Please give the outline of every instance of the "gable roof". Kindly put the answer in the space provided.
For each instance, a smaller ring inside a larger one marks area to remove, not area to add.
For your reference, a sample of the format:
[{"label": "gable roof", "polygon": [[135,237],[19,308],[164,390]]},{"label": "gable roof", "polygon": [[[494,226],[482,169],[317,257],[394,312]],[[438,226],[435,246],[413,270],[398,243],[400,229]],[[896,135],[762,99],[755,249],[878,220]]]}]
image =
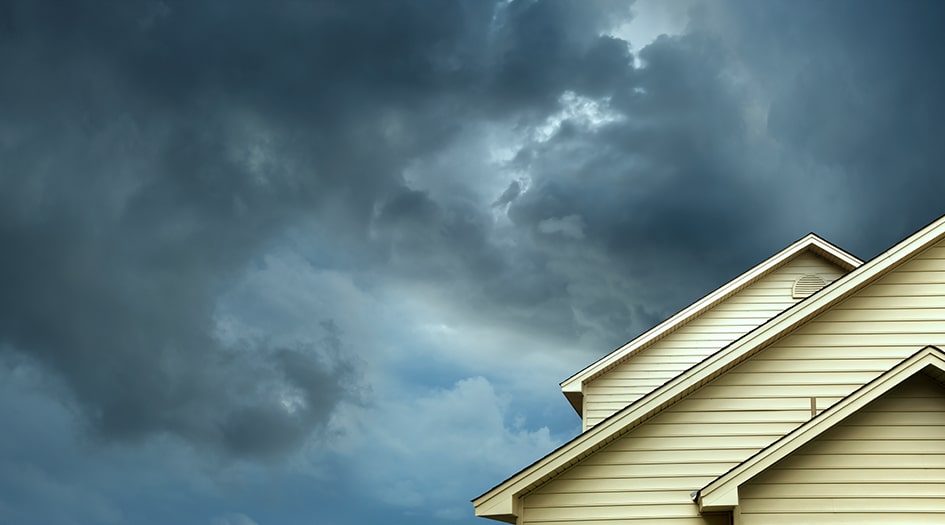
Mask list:
[{"label": "gable roof", "polygon": [[926,346],[891,369],[854,392],[783,437],[714,480],[693,495],[702,512],[710,512],[728,510],[739,504],[738,488],[842,421],[917,373],[926,372],[941,380],[945,377],[945,352],[934,346]]},{"label": "gable roof", "polygon": [[837,280],[815,294],[789,308],[780,314],[596,425],[473,500],[476,515],[513,522],[516,515],[519,497],[628,432],[799,326],[887,273],[918,253],[945,238],[945,215],[924,227],[891,248]]},{"label": "gable roof", "polygon": [[560,383],[563,393],[578,414],[582,414],[583,385],[615,367],[686,324],[721,302],[739,292],[768,274],[783,266],[800,255],[809,251],[833,263],[847,271],[852,270],[862,264],[861,260],[813,233],[809,233],[779,252],[710,293],[698,300],[671,317],[606,355]]}]

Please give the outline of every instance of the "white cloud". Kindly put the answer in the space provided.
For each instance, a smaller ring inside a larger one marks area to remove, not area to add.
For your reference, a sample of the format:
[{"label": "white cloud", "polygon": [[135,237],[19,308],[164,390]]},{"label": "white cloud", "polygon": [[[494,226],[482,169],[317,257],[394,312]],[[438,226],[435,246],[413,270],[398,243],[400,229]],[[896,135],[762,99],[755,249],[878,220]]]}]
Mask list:
[{"label": "white cloud", "polygon": [[545,122],[533,129],[532,139],[537,142],[546,142],[558,132],[562,125],[566,121],[578,124],[590,130],[595,129],[605,124],[621,121],[625,118],[623,114],[610,108],[610,99],[594,99],[576,94],[572,91],[566,91],[557,99],[561,109],[547,118]]},{"label": "white cloud", "polygon": [[689,19],[689,11],[697,4],[697,0],[678,0],[670,2],[663,0],[637,0],[632,7],[633,17],[627,22],[618,26],[613,33],[614,36],[630,42],[635,51],[641,49],[662,35],[677,35],[684,32]]}]

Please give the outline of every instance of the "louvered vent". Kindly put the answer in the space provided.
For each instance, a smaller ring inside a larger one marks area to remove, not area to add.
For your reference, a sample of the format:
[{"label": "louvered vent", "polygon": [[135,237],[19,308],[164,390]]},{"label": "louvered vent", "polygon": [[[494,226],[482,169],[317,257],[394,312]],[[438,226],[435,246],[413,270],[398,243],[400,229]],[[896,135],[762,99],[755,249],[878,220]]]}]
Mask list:
[{"label": "louvered vent", "polygon": [[794,283],[792,293],[792,298],[806,298],[822,288],[827,284],[823,278],[818,275],[812,274],[806,274],[801,277]]}]

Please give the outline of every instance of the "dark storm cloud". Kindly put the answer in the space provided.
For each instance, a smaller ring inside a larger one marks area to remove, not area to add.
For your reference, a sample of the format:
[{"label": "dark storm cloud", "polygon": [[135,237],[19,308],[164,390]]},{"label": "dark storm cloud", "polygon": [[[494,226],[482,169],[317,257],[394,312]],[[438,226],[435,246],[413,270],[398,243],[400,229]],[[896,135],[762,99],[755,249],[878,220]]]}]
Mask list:
[{"label": "dark storm cloud", "polygon": [[[839,207],[861,214],[846,221],[884,230],[881,246],[867,234],[852,233],[854,251],[879,249],[939,212],[943,74],[931,58],[942,52],[929,4],[866,4],[866,8],[733,4],[696,9],[688,35],[662,38],[637,51],[638,68],[627,42],[606,34],[626,19],[627,4],[522,0],[511,2],[288,2],[273,4],[194,2],[121,2],[114,5],[8,1],[0,12],[0,58],[10,73],[0,85],[0,247],[0,341],[36,359],[64,379],[86,417],[104,436],[121,439],[169,433],[239,455],[276,456],[322,428],[340,401],[357,397],[360,387],[350,349],[323,341],[300,341],[298,347],[220,340],[215,316],[218,300],[253,262],[279,243],[285,231],[315,222],[331,246],[347,247],[356,255],[324,257],[393,279],[437,287],[479,316],[573,341],[590,333],[595,344],[617,344],[813,228],[804,212]],[[508,178],[483,201],[476,177],[447,169],[433,173],[456,191],[437,192],[403,176],[418,161],[443,152],[481,122],[527,132],[548,124],[551,115],[564,119],[549,138],[515,144]],[[833,177],[805,208],[792,204],[806,190],[791,176],[811,165]],[[566,112],[571,102],[597,104],[612,119],[592,124]],[[760,101],[766,120],[759,133],[746,110],[758,86],[772,98]],[[512,223],[507,229],[495,220],[507,207]],[[833,220],[822,222],[842,236],[846,230]]]},{"label": "dark storm cloud", "polygon": [[832,205],[855,204],[850,222],[856,223],[849,248],[864,256],[872,255],[944,212],[939,195],[945,193],[945,181],[940,168],[945,158],[945,71],[940,64],[945,48],[939,22],[945,17],[945,6],[936,1],[916,1],[904,2],[830,2],[816,7],[790,2],[766,2],[764,6],[750,2],[733,3],[720,10],[721,28],[706,25],[725,34],[730,46],[754,73],[771,101],[767,118],[768,132],[802,161],[826,168],[820,179],[811,181],[810,190],[815,193],[838,187],[831,197]]},{"label": "dark storm cloud", "polygon": [[[428,135],[406,130],[407,137],[384,140],[377,105],[393,105],[377,98],[397,98],[397,109],[406,110],[441,76],[413,69],[402,61],[417,60],[416,69],[435,67],[434,41],[456,29],[459,12],[392,11],[389,17],[365,16],[364,7],[337,8],[328,4],[295,6],[302,11],[229,7],[218,11],[212,4],[121,3],[114,11],[100,6],[7,4],[1,53],[19,67],[0,93],[9,112],[3,117],[0,336],[18,351],[32,354],[66,380],[88,419],[105,437],[123,439],[167,432],[243,456],[274,456],[289,450],[325,422],[338,401],[350,397],[357,386],[349,359],[341,352],[318,343],[293,350],[254,348],[254,343],[224,345],[214,337],[214,303],[234,278],[296,215],[342,197],[356,223],[378,195],[398,187],[398,166],[412,149],[427,147]],[[348,50],[340,61],[337,45]]]},{"label": "dark storm cloud", "polygon": [[[532,185],[511,206],[510,215],[518,224],[535,226],[560,217],[578,216],[584,225],[584,247],[616,263],[609,271],[616,277],[641,282],[664,283],[659,287],[642,287],[620,299],[599,299],[610,305],[610,316],[602,316],[594,301],[582,308],[588,317],[606,320],[613,337],[630,335],[631,325],[639,332],[661,316],[641,312],[638,320],[629,312],[646,308],[668,314],[732,276],[736,264],[751,264],[767,254],[755,248],[768,226],[760,205],[766,200],[766,188],[746,175],[746,165],[740,157],[749,154],[739,90],[724,74],[728,59],[717,39],[691,35],[660,38],[639,52],[645,66],[623,76],[624,80],[605,94],[609,100],[606,110],[619,118],[593,127],[578,121],[565,121],[549,140],[522,151],[516,161],[532,175]],[[561,240],[546,239],[555,251]],[[708,263],[693,268],[694,257]]]},{"label": "dark storm cloud", "polygon": [[627,19],[629,4],[596,2],[588,4],[554,0],[550,1],[512,1],[497,17],[497,39],[494,45],[497,58],[495,76],[496,95],[501,106],[510,105],[518,111],[536,106],[547,111],[565,90],[577,91],[592,96],[604,95],[633,70],[627,67],[631,60],[627,42],[599,34],[617,21]]},{"label": "dark storm cloud", "polygon": [[[488,241],[488,211],[436,202],[403,184],[401,171],[410,160],[441,147],[470,118],[541,118],[532,110],[513,111],[516,106],[548,107],[565,88],[594,93],[623,75],[628,57],[625,44],[599,35],[609,9],[587,9],[563,2],[469,2],[288,2],[277,5],[194,2],[120,2],[111,6],[65,2],[9,2],[0,13],[0,53],[8,73],[0,91],[4,111],[0,121],[0,244],[5,254],[0,263],[0,340],[33,357],[64,379],[87,419],[105,438],[130,439],[166,432],[237,455],[270,457],[290,450],[325,423],[339,401],[357,395],[357,375],[345,353],[317,341],[289,350],[252,343],[224,343],[215,334],[216,301],[248,265],[301,216],[330,221],[335,234],[377,244],[378,263],[426,251],[441,278],[472,282],[486,275],[497,275],[485,289],[532,298],[546,287],[540,269],[527,264],[526,279],[508,275],[515,265]],[[371,241],[363,232],[377,222],[380,240]]]},{"label": "dark storm cloud", "polygon": [[943,212],[937,196],[945,192],[945,177],[941,177],[945,74],[937,62],[945,50],[934,21],[941,19],[939,3],[839,2],[817,7],[796,2],[708,4],[694,11],[687,35],[660,38],[638,53],[643,65],[601,94],[609,96],[609,110],[622,118],[595,128],[567,120],[549,141],[526,148],[518,155],[519,168],[530,172],[532,183],[512,204],[509,213],[518,224],[534,227],[554,217],[578,216],[583,221],[587,248],[599,250],[610,260],[624,262],[614,275],[662,284],[659,290],[646,287],[627,300],[669,314],[812,229],[867,258]]}]

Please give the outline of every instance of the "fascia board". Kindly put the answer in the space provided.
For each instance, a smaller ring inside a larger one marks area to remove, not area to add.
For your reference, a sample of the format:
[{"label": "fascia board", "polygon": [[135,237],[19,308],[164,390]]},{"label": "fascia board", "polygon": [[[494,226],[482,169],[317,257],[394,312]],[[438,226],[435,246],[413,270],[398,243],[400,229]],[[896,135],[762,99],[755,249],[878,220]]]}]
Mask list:
[{"label": "fascia board", "polygon": [[823,255],[833,259],[840,266],[849,271],[857,268],[865,262],[813,233],[811,233],[807,236],[811,238],[811,245],[815,246],[821,250]]}]

